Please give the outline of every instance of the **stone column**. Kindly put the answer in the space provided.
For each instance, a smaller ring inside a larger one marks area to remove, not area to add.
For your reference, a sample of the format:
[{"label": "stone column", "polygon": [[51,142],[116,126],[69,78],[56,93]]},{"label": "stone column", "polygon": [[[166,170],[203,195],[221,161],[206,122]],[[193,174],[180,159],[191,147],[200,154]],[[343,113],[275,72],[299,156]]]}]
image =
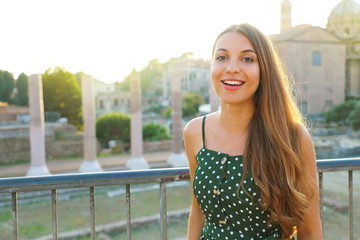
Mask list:
[{"label": "stone column", "polygon": [[215,92],[211,83],[211,82],[210,80],[209,93],[209,98],[210,108],[210,112],[214,112],[218,111],[219,107],[219,102],[218,97]]},{"label": "stone column", "polygon": [[30,168],[27,173],[28,176],[45,175],[49,175],[50,173],[46,165],[45,135],[44,112],[43,96],[42,81],[41,75],[34,74],[28,77],[29,102],[30,122],[30,142],[31,160],[31,164]]},{"label": "stone column", "polygon": [[90,76],[82,74],[81,78],[82,98],[82,107],[84,128],[83,135],[83,150],[84,160],[79,170],[81,172],[98,172],[103,171],[102,167],[99,164],[97,160],[97,151],[96,128],[95,106],[94,87],[94,79]]},{"label": "stone column", "polygon": [[131,108],[131,159],[127,162],[126,166],[130,169],[148,169],[149,165],[146,161],[143,156],[143,148],[142,123],[141,100],[141,84],[139,75],[134,69],[130,77],[130,96],[131,102],[130,100]]},{"label": "stone column", "polygon": [[168,163],[173,166],[176,167],[188,166],[188,162],[187,159],[183,153],[183,135],[182,128],[183,130],[182,123],[182,109],[181,86],[181,80],[184,74],[180,64],[175,64],[169,68],[169,76],[171,80],[172,102],[172,122],[173,152],[169,159],[168,158]]}]

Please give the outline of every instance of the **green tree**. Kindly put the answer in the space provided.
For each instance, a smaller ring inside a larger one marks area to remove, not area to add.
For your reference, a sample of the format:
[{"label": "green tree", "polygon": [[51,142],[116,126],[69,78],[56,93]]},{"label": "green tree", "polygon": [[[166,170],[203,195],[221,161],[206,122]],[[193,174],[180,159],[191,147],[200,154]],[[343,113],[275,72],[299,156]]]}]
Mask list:
[{"label": "green tree", "polygon": [[170,136],[166,127],[162,125],[155,123],[151,122],[143,126],[143,140],[147,141],[151,141],[166,140],[171,139],[171,136]]},{"label": "green tree", "polygon": [[182,113],[183,117],[189,117],[193,116],[199,112],[199,106],[204,103],[203,97],[198,94],[189,92],[187,92],[182,95]]},{"label": "green tree", "polygon": [[104,144],[107,145],[109,140],[116,140],[129,141],[130,139],[130,116],[127,114],[119,113],[115,112],[111,112],[103,115],[98,118],[96,122],[96,136],[99,141]]},{"label": "green tree", "polygon": [[67,71],[62,67],[57,67],[53,70],[49,69],[44,73],[42,77],[43,83],[43,88],[44,110],[47,111],[60,112],[62,117],[65,117],[69,119],[69,122],[81,128],[82,122],[82,114],[81,91],[79,85],[76,80],[75,75]]},{"label": "green tree", "polygon": [[356,104],[356,100],[349,100],[342,103],[338,104],[334,106],[329,110],[324,113],[325,118],[325,122],[328,123],[332,122],[341,124],[345,124],[349,116],[350,112],[354,109]]},{"label": "green tree", "polygon": [[0,101],[6,102],[10,102],[11,95],[14,88],[15,81],[12,74],[9,72],[0,70]]},{"label": "green tree", "polygon": [[16,95],[15,94],[14,98],[11,98],[8,103],[11,105],[21,106],[20,105],[20,100],[18,96]]},{"label": "green tree", "polygon": [[16,85],[18,92],[19,105],[22,106],[28,106],[28,77],[25,73],[21,73],[18,77],[16,83]]},{"label": "green tree", "polygon": [[79,86],[81,87],[81,78],[84,73],[83,72],[79,72],[75,74],[75,77]]},{"label": "green tree", "polygon": [[351,112],[349,115],[349,121],[352,128],[352,129],[356,131],[360,129],[360,101],[358,101],[355,107]]},{"label": "green tree", "polygon": [[170,107],[168,108],[167,108],[165,112],[163,114],[164,117],[170,119],[171,118],[172,108]]},{"label": "green tree", "polygon": [[[158,61],[160,60],[156,59],[154,59],[149,61],[148,66],[144,68],[140,71],[138,72],[140,76],[142,95],[155,95],[157,96],[162,94],[162,82],[163,64]],[[130,91],[130,75],[133,73],[130,73],[123,81],[116,84],[116,89],[123,91]],[[135,69],[132,71],[136,71]]]},{"label": "green tree", "polygon": [[158,94],[162,89],[162,82],[161,82],[163,74],[163,64],[160,63],[158,59],[154,59],[150,61],[149,60],[148,66],[139,72],[141,81],[141,86],[143,95],[150,95],[148,94],[154,95]]}]

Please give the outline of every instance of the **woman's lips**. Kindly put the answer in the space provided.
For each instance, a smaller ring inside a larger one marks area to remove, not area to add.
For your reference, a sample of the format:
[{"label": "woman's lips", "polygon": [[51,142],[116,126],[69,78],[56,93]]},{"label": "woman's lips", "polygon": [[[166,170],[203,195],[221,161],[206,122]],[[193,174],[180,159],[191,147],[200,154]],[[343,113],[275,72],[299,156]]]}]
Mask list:
[{"label": "woman's lips", "polygon": [[234,79],[229,79],[221,81],[223,86],[224,86],[224,88],[228,90],[233,91],[240,89],[245,83],[245,82],[240,80]]}]

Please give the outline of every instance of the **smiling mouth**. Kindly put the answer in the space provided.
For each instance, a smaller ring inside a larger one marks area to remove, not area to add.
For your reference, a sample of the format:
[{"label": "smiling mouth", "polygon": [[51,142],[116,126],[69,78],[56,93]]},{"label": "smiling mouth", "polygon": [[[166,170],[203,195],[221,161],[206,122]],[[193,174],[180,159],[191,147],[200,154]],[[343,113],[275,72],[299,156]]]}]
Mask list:
[{"label": "smiling mouth", "polygon": [[226,81],[222,81],[225,85],[234,86],[241,86],[246,82],[241,81],[229,80],[224,80]]}]

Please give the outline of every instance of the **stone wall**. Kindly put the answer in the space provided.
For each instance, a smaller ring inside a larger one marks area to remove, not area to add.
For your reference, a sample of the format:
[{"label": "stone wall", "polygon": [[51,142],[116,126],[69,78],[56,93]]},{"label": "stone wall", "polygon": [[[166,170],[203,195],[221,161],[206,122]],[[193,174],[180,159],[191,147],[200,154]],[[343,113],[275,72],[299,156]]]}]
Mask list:
[{"label": "stone wall", "polygon": [[[30,161],[30,143],[29,138],[9,138],[5,139],[0,139],[0,163],[7,163],[19,161]],[[52,138],[46,137],[46,159],[59,158],[71,156],[82,156],[83,152],[83,147],[82,140],[76,140],[64,141],[62,140],[58,141]]]},{"label": "stone wall", "polygon": [[29,160],[30,158],[30,143],[29,138],[2,138],[4,139],[0,139],[0,163],[8,163],[17,161],[22,160]]},{"label": "stone wall", "polygon": [[[60,158],[72,156],[83,156],[83,142],[82,133],[78,133],[76,127],[71,125],[52,124],[45,127],[46,158],[49,159],[56,158]],[[20,126],[16,127],[11,127],[1,128],[0,135],[0,163],[7,163],[19,161],[30,161],[30,149],[29,130],[28,126]]]},{"label": "stone wall", "polygon": [[[19,161],[30,161],[30,143],[29,138],[8,138],[4,139],[0,139],[0,163],[7,163]],[[59,158],[73,156],[82,156],[83,152],[83,147],[82,140],[64,141],[57,141],[50,138],[46,138],[46,159]]]},{"label": "stone wall", "polygon": [[143,142],[143,148],[144,152],[148,152],[165,151],[171,151],[172,149],[172,140],[165,140],[161,141],[147,141]]},{"label": "stone wall", "polygon": [[[164,140],[160,141],[147,141],[143,142],[143,152],[147,152],[166,151],[172,151],[172,140]],[[115,141],[117,140],[113,141],[113,146],[111,146],[111,152],[114,154],[125,152],[129,152],[130,150],[130,143],[124,143],[121,141]]]},{"label": "stone wall", "polygon": [[350,148],[315,148],[316,153],[316,157],[318,160],[321,159],[326,159],[345,158],[349,158],[357,156],[360,156],[360,147],[354,146],[356,147]]}]

